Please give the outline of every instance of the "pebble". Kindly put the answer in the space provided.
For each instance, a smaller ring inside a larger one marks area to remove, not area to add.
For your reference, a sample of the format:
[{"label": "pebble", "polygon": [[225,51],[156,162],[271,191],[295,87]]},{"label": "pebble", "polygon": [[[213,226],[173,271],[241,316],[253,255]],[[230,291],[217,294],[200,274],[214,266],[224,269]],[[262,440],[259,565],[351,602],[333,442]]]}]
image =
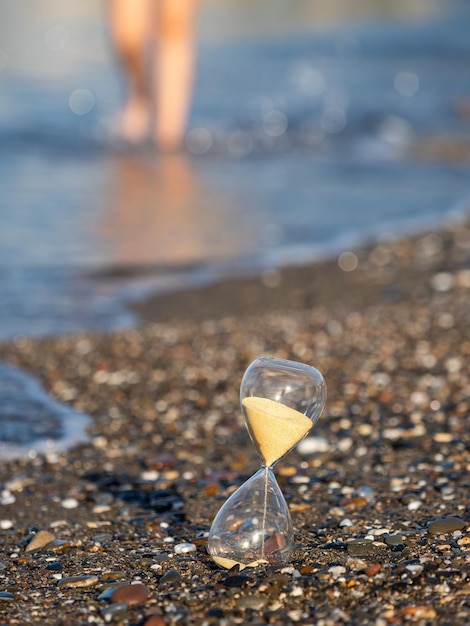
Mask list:
[{"label": "pebble", "polygon": [[246,595],[248,596],[243,596],[237,599],[236,606],[241,609],[249,609],[253,610],[258,611],[262,610],[268,603],[268,599],[266,596],[258,595]]},{"label": "pebble", "polygon": [[110,622],[114,620],[114,619],[118,617],[122,618],[126,614],[128,610],[128,605],[125,603],[114,603],[102,609],[101,613],[100,613],[105,622]]},{"label": "pebble", "polygon": [[100,582],[98,576],[92,575],[79,575],[62,578],[58,583],[59,588],[78,588],[91,587],[96,585]]},{"label": "pebble", "polygon": [[333,566],[328,569],[328,572],[332,574],[334,578],[337,578],[341,576],[347,572],[345,571],[347,571],[345,567],[340,565],[336,565],[338,566]]},{"label": "pebble", "polygon": [[61,506],[66,509],[74,509],[78,507],[79,503],[77,499],[73,497],[67,497],[61,501]]},{"label": "pebble", "polygon": [[148,599],[149,593],[148,589],[143,583],[139,583],[135,584],[128,584],[120,586],[112,593],[110,600],[114,603],[124,603],[129,606],[135,606],[143,603]]},{"label": "pebble", "polygon": [[403,545],[404,543],[403,535],[401,534],[393,534],[389,535],[384,535],[383,539],[386,545],[391,547],[399,545]]},{"label": "pebble", "polygon": [[345,518],[339,522],[339,527],[349,527],[353,526],[353,522],[348,518]]},{"label": "pebble", "polygon": [[330,451],[330,443],[326,438],[320,437],[311,436],[304,439],[298,444],[297,449],[298,453],[303,456],[306,456],[317,453],[324,453]]},{"label": "pebble", "polygon": [[181,575],[178,571],[174,569],[170,569],[163,575],[159,582],[159,585],[177,583],[181,581]]},{"label": "pebble", "polygon": [[418,575],[422,572],[424,568],[422,564],[416,563],[410,563],[405,566],[405,569],[413,575]]},{"label": "pebble", "polygon": [[431,535],[437,535],[449,533],[465,528],[467,524],[462,519],[458,517],[451,516],[446,518],[440,519],[433,522],[428,526],[428,533]]},{"label": "pebble", "polygon": [[41,531],[37,532],[25,548],[25,552],[30,552],[40,550],[50,544],[56,540],[56,536],[48,531],[44,530],[39,530]]},{"label": "pebble", "polygon": [[13,594],[9,592],[5,591],[1,591],[3,592],[0,592],[0,603],[3,602],[14,602],[15,600],[15,598]]},{"label": "pebble", "polygon": [[8,530],[12,528],[13,526],[13,521],[9,519],[1,519],[0,522],[0,529],[3,530]]},{"label": "pebble", "polygon": [[[227,576],[224,581],[224,585],[228,587],[243,587],[247,585],[251,582],[253,582],[253,578],[243,574],[235,574],[237,575]],[[274,576],[270,578],[273,583]]]},{"label": "pebble", "polygon": [[176,544],[174,547],[174,552],[177,554],[184,554],[196,551],[196,545],[193,543],[186,542],[184,543]]},{"label": "pebble", "polygon": [[98,597],[98,600],[101,600],[110,601],[112,595],[115,591],[118,588],[126,584],[127,583],[118,582],[114,583],[111,583],[102,591]]},{"label": "pebble", "polygon": [[152,615],[145,621],[143,626],[167,626],[167,622],[163,617],[156,615]]},{"label": "pebble", "polygon": [[351,541],[347,543],[347,551],[349,555],[356,556],[365,556],[371,553],[374,548],[373,541],[364,539],[357,539]]},{"label": "pebble", "polygon": [[59,561],[55,561],[48,563],[48,565],[46,566],[46,570],[57,572],[61,572],[63,568],[61,562]]},{"label": "pebble", "polygon": [[383,566],[379,563],[375,563],[368,566],[365,570],[365,574],[370,577],[376,576],[381,570]]}]

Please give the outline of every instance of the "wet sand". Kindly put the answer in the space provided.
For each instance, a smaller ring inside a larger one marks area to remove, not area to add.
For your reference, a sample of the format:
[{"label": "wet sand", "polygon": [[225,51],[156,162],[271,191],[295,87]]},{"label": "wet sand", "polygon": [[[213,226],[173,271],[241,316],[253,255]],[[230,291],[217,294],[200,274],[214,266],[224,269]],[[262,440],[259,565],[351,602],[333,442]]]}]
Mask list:
[{"label": "wet sand", "polygon": [[[107,335],[85,334],[46,340],[22,339],[0,346],[0,358],[37,376],[55,398],[91,415],[90,442],[63,454],[0,463],[0,624],[297,624],[466,624],[470,618],[469,590],[470,550],[468,497],[470,393],[468,320],[470,307],[470,227],[468,223],[413,238],[386,242],[356,252],[357,269],[343,272],[336,260],[150,299],[137,307],[143,321],[138,329]],[[259,459],[244,427],[239,406],[239,385],[246,366],[261,354],[311,363],[323,372],[328,389],[327,407],[308,437],[275,468],[290,509],[297,543],[289,566],[263,565],[240,572],[223,570],[207,556],[206,543],[211,520],[230,493],[259,468]],[[351,268],[356,264],[352,256],[342,260]]]}]

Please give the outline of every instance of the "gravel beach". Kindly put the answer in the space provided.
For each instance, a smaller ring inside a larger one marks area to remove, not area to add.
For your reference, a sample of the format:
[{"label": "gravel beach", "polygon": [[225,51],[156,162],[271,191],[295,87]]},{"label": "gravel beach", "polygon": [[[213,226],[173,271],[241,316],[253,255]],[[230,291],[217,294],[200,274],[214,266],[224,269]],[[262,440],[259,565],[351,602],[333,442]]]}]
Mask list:
[{"label": "gravel beach", "polygon": [[[35,375],[54,398],[92,416],[89,442],[64,453],[0,462],[0,624],[80,625],[109,623],[154,626],[185,624],[315,624],[320,625],[470,624],[469,444],[470,400],[470,223],[456,223],[429,234],[382,242],[331,261],[265,273],[262,277],[242,279],[149,299],[136,307],[143,323],[136,329],[105,335],[85,334],[48,339],[18,338],[0,347],[0,359]],[[220,569],[205,551],[210,522],[226,498],[261,465],[241,419],[239,384],[247,365],[261,354],[310,363],[322,371],[329,389],[326,410],[308,437],[276,467],[276,475],[291,512],[297,542],[291,563],[236,571]]]}]

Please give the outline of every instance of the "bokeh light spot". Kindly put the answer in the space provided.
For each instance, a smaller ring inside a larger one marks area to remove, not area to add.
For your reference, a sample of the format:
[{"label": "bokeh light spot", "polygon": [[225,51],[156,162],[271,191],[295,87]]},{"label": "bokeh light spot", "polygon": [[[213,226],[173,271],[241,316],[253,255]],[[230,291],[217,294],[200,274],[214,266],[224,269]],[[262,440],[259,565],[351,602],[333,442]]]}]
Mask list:
[{"label": "bokeh light spot", "polygon": [[94,94],[89,90],[84,88],[80,88],[73,91],[69,98],[69,104],[71,111],[77,115],[84,115],[90,112],[94,108],[96,100]]},{"label": "bokeh light spot", "polygon": [[287,128],[287,119],[286,115],[282,112],[277,110],[272,110],[265,114],[263,118],[263,127],[266,134],[272,137],[276,137],[280,136],[284,134]]},{"label": "bokeh light spot", "polygon": [[324,130],[328,133],[332,134],[341,132],[345,128],[347,121],[347,117],[345,111],[341,108],[336,106],[332,106],[325,109],[322,115],[321,120],[321,125]]},{"label": "bokeh light spot", "polygon": [[358,265],[358,260],[357,255],[350,251],[345,251],[339,256],[338,260],[338,264],[341,270],[348,272],[354,271]]},{"label": "bokeh light spot", "polygon": [[197,127],[190,130],[187,135],[186,139],[186,143],[188,150],[194,154],[205,154],[211,148],[213,143],[212,136],[209,130],[205,128],[201,127]]},{"label": "bokeh light spot", "polygon": [[419,88],[419,79],[417,75],[413,72],[405,71],[406,72],[401,72],[396,75],[394,81],[394,85],[397,92],[404,97],[410,98],[414,96],[418,92]]},{"label": "bokeh light spot", "polygon": [[323,74],[318,70],[307,63],[301,62],[294,66],[292,73],[292,79],[295,85],[303,92],[315,98],[320,96],[324,93],[326,86]]}]

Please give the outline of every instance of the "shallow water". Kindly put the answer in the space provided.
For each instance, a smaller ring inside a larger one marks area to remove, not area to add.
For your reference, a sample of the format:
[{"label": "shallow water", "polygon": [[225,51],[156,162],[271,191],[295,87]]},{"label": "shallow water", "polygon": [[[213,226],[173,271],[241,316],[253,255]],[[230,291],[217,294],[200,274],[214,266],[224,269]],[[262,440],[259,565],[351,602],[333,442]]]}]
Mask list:
[{"label": "shallow water", "polygon": [[[16,335],[54,335],[86,329],[107,330],[136,323],[126,306],[129,300],[155,290],[179,289],[212,280],[334,254],[374,238],[405,233],[436,225],[454,214],[467,215],[470,209],[469,151],[464,159],[452,146],[470,136],[470,116],[460,115],[459,104],[470,101],[470,6],[465,1],[433,2],[314,2],[299,0],[293,5],[276,0],[233,3],[206,0],[202,10],[198,75],[188,141],[188,156],[162,158],[145,150],[138,153],[124,150],[103,134],[103,123],[117,111],[121,96],[120,81],[107,44],[103,7],[92,3],[37,1],[27,15],[19,2],[4,1],[0,26],[0,205],[0,338],[6,340]],[[425,142],[443,136],[452,148],[436,158]]]},{"label": "shallow water", "polygon": [[27,456],[34,458],[38,453],[55,454],[85,439],[84,429],[89,423],[88,416],[76,412],[51,398],[33,377],[16,369],[0,363],[0,459],[6,459]]}]

